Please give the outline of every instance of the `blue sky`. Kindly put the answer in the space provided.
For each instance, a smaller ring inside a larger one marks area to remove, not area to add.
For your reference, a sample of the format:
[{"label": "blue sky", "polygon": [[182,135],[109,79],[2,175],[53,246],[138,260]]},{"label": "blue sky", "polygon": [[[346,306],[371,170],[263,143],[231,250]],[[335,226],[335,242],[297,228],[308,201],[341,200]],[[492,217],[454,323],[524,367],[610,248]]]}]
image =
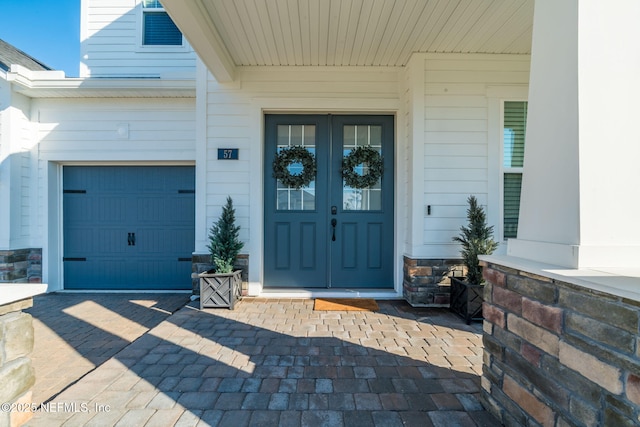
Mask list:
[{"label": "blue sky", "polygon": [[80,18],[80,0],[0,0],[0,39],[9,43],[52,68],[65,71],[67,77],[78,77],[80,55],[80,40],[79,36]]}]

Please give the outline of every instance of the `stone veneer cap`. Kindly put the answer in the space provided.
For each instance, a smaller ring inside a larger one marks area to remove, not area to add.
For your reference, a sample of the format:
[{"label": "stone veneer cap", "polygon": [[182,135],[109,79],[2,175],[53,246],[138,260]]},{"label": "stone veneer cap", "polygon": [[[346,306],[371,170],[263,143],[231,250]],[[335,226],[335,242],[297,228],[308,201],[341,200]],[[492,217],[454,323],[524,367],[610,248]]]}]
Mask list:
[{"label": "stone veneer cap", "polygon": [[48,285],[41,283],[0,283],[0,305],[5,305],[40,294],[45,293],[47,290]]}]

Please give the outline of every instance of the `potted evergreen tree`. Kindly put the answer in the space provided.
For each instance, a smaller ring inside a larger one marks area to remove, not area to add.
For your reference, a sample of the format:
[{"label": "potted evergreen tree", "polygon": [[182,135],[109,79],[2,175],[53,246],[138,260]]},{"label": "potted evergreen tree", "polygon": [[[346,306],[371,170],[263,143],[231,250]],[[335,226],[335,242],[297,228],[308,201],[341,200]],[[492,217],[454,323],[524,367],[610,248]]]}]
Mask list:
[{"label": "potted evergreen tree", "polygon": [[467,218],[468,222],[467,226],[462,226],[460,234],[452,239],[461,244],[461,255],[467,270],[466,276],[464,281],[455,277],[451,277],[451,310],[464,318],[467,324],[472,320],[482,320],[482,308],[484,287],[482,271],[479,261],[478,256],[492,254],[499,244],[493,240],[493,226],[487,225],[484,209],[478,203],[476,197],[472,195],[468,199]]},{"label": "potted evergreen tree", "polygon": [[244,244],[239,239],[240,226],[235,226],[235,211],[231,197],[227,197],[226,203],[218,220],[209,230],[209,243],[208,247],[214,269],[194,276],[199,278],[200,290],[200,308],[207,308],[228,307],[233,310],[235,303],[241,296],[241,270],[233,270],[236,259]]}]

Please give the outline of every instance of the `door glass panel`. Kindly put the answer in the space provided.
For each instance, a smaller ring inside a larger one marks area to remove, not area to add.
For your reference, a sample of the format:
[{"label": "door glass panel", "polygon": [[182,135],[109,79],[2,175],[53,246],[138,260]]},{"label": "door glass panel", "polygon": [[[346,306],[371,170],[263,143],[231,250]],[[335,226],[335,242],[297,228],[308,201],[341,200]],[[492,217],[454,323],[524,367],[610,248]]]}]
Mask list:
[{"label": "door glass panel", "polygon": [[[315,180],[311,181],[308,186],[298,189],[285,185],[277,179],[276,197],[277,197],[276,205],[278,210],[315,210]],[[296,146],[300,146],[304,147],[315,156],[316,152],[316,142],[315,141],[316,129],[315,125],[277,125],[277,148],[278,152],[286,148]],[[293,163],[288,166],[289,171],[293,176],[302,172],[302,163]]]},{"label": "door glass panel", "polygon": [[[348,156],[352,150],[359,146],[368,146],[376,150],[382,155],[382,127],[379,125],[345,125],[343,129],[343,157]],[[363,189],[358,189],[347,186],[343,179],[343,210],[356,211],[382,210],[382,197],[381,180],[379,179],[374,185]],[[368,174],[368,166],[365,162],[355,166],[355,172],[361,175]]]}]

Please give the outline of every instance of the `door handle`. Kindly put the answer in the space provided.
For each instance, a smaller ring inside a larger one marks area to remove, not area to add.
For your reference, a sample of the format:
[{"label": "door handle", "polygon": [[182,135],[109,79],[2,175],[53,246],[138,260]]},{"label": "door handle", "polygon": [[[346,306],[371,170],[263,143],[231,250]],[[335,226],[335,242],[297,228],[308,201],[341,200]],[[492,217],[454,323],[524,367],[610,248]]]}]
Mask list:
[{"label": "door handle", "polygon": [[129,247],[130,246],[135,246],[135,233],[128,233],[127,242]]},{"label": "door handle", "polygon": [[332,231],[332,241],[335,241],[336,239],[335,233],[336,231],[337,220],[334,217],[331,221]]}]

